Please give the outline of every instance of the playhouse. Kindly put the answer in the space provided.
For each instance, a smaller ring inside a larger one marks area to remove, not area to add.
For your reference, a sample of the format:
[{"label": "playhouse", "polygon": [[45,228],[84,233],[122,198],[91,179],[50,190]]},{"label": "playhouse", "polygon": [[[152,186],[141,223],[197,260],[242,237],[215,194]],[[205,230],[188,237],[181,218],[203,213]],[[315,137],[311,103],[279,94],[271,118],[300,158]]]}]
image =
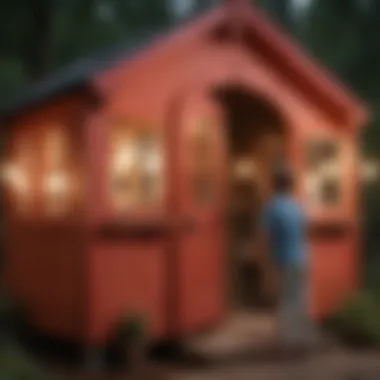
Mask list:
[{"label": "playhouse", "polygon": [[86,59],[70,67],[61,74],[36,85],[17,102],[2,111],[2,125],[7,134],[5,179],[7,238],[6,280],[11,292],[25,304],[35,328],[49,335],[90,344],[104,341],[121,312],[139,312],[148,316],[151,332],[155,338],[181,337],[218,325],[236,305],[231,299],[228,249],[229,229],[228,213],[234,202],[234,178],[255,178],[258,198],[263,205],[270,194],[269,176],[275,160],[287,160],[297,171],[297,194],[306,208],[310,226],[310,274],[311,310],[315,317],[326,315],[350,292],[358,286],[360,229],[358,210],[359,174],[358,134],[367,117],[363,105],[300,52],[298,48],[246,1],[228,1],[178,28],[143,39],[138,47],[114,49],[105,56]]}]

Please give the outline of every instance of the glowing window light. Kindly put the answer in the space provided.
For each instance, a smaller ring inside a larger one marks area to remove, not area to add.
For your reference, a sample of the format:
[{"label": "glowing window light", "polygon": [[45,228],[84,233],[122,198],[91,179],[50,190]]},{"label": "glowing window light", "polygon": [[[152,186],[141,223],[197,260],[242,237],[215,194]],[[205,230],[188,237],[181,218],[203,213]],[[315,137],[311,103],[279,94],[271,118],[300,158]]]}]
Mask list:
[{"label": "glowing window light", "polygon": [[310,175],[305,178],[305,188],[309,201],[314,204],[315,203],[319,203],[321,199],[320,188],[321,184],[321,180],[320,176],[312,175]]},{"label": "glowing window light", "polygon": [[371,183],[377,180],[378,180],[380,172],[379,167],[379,163],[374,161],[371,161],[367,160],[369,161],[364,161],[361,166],[361,176],[363,180],[369,183]]},{"label": "glowing window light", "polygon": [[153,155],[153,153],[146,159],[145,163],[145,167],[146,171],[152,174],[157,174],[161,170],[163,163],[163,155],[159,152],[155,152]]},{"label": "glowing window light", "polygon": [[47,205],[48,212],[53,214],[56,213],[60,213],[64,212],[66,208],[65,201],[67,198],[70,188],[70,182],[67,174],[62,171],[53,171],[45,176],[44,187],[43,189],[46,197]]},{"label": "glowing window light", "polygon": [[233,169],[233,174],[236,179],[241,179],[241,180],[254,178],[256,174],[256,167],[252,161],[253,160],[247,159],[240,159],[235,165]]},{"label": "glowing window light", "polygon": [[144,205],[159,201],[162,197],[164,156],[160,138],[156,135],[155,131],[151,130],[144,125],[133,125],[124,124],[116,126],[110,137],[109,175],[110,193],[109,192],[112,208],[117,212],[125,212],[138,205]]},{"label": "glowing window light", "polygon": [[140,166],[139,185],[139,201],[143,203],[157,203],[162,199],[163,193],[163,151],[158,147],[159,141],[155,139],[150,141],[148,144],[141,144],[140,149],[141,161],[139,161]]},{"label": "glowing window light", "polygon": [[2,179],[6,186],[9,186],[11,190],[12,190],[18,195],[25,196],[30,192],[30,187],[27,175],[25,171],[20,167],[16,165],[8,164],[3,167],[2,174]]},{"label": "glowing window light", "polygon": [[116,211],[119,212],[124,212],[133,204],[136,196],[135,191],[135,183],[133,173],[137,160],[136,151],[136,147],[133,140],[129,134],[123,133],[115,137],[112,155],[111,156],[111,166],[110,170],[112,189],[112,201]]},{"label": "glowing window light", "polygon": [[340,168],[338,164],[339,163],[332,162],[328,162],[321,166],[320,173],[319,171],[320,176],[331,178],[337,178],[340,174]]},{"label": "glowing window light", "polygon": [[30,179],[28,175],[26,170],[21,166],[9,164],[3,167],[1,174],[2,180],[11,197],[15,197],[12,203],[12,207],[19,215],[27,213],[31,204],[31,190]]},{"label": "glowing window light", "polygon": [[61,164],[65,157],[67,152],[67,141],[66,136],[61,128],[54,128],[47,131],[46,140],[46,157],[48,164],[54,167]]},{"label": "glowing window light", "polygon": [[115,150],[115,153],[113,159],[113,169],[116,173],[120,173],[127,172],[133,167],[135,159],[135,153],[132,144],[128,142],[129,143],[119,143]]},{"label": "glowing window light", "polygon": [[44,188],[46,193],[51,194],[58,195],[62,195],[66,194],[69,189],[69,183],[67,175],[65,173],[56,171],[58,172],[53,172],[47,175],[45,180],[45,184]]},{"label": "glowing window light", "polygon": [[64,168],[66,167],[68,151],[68,137],[65,129],[61,126],[52,126],[46,131],[45,140],[45,160],[47,167],[43,178],[42,187],[42,191],[45,197],[45,207],[48,214],[52,215],[57,214],[61,215],[68,210],[68,203],[70,200],[70,193],[72,186],[68,173]]}]

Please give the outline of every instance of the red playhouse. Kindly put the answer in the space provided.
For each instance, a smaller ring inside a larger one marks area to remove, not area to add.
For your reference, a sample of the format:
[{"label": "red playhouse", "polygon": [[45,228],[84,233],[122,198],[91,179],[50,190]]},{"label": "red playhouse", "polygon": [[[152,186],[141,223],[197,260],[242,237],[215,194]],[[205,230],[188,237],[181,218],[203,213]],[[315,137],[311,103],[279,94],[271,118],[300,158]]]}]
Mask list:
[{"label": "red playhouse", "polygon": [[102,343],[122,312],[138,312],[147,315],[152,336],[156,338],[184,337],[206,328],[217,326],[238,305],[230,300],[231,280],[229,209],[234,205],[233,181],[238,178],[254,176],[262,204],[270,193],[268,178],[274,160],[281,156],[297,169],[297,194],[306,207],[310,224],[310,271],[311,311],[316,318],[326,315],[349,293],[358,287],[360,230],[358,213],[359,173],[358,134],[367,117],[364,106],[319,69],[247,1],[228,1],[181,27],[138,41],[139,47],[114,49],[103,56],[78,62],[61,74],[36,85],[18,102],[1,112],[8,133],[5,176],[7,236],[6,282],[12,293],[25,304],[35,328],[45,334],[90,345]]}]

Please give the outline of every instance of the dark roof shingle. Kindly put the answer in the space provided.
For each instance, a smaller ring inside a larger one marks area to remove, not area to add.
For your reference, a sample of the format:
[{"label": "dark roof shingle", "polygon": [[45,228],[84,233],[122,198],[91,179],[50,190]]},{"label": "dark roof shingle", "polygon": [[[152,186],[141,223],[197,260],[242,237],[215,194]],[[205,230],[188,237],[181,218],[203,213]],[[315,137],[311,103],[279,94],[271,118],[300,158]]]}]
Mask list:
[{"label": "dark roof shingle", "polygon": [[72,89],[87,83],[98,73],[110,67],[122,59],[127,59],[144,47],[151,43],[156,39],[171,31],[172,27],[161,27],[129,38],[127,42],[116,45],[90,57],[81,59],[69,65],[59,72],[48,76],[41,81],[29,86],[23,91],[21,95],[0,107],[0,115],[5,116],[10,116],[16,112],[39,103],[49,98],[66,92]]}]

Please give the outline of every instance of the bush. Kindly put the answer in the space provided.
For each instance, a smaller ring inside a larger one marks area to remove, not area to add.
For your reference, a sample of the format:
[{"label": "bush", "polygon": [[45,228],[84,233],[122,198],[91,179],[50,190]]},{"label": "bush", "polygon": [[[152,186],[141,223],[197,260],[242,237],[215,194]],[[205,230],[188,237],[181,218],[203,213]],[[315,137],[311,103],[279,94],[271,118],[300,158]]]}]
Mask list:
[{"label": "bush", "polygon": [[23,354],[21,350],[16,347],[8,347],[0,352],[0,379],[19,380],[51,380],[52,377],[46,375],[30,360]]},{"label": "bush", "polygon": [[353,296],[345,302],[343,306],[331,317],[325,323],[325,327],[345,343],[357,347],[380,347],[380,300],[375,296],[369,293],[360,293]]},{"label": "bush", "polygon": [[121,341],[125,343],[132,344],[143,339],[146,334],[146,326],[145,319],[140,315],[127,315],[122,318],[119,323],[117,327],[117,338]]},{"label": "bush", "polygon": [[0,299],[0,379],[19,380],[50,380],[52,376],[47,376],[31,359],[18,344],[14,336],[20,327],[24,326],[27,320],[25,311],[21,304],[14,301],[11,297],[3,295]]},{"label": "bush", "polygon": [[116,326],[115,334],[116,332],[116,343],[122,364],[128,367],[133,371],[135,371],[145,367],[146,361],[147,337],[147,326],[145,318],[141,315],[135,314],[124,314]]},{"label": "bush", "polygon": [[15,302],[14,300],[7,296],[0,297],[0,334],[4,336],[5,335],[9,334],[13,335],[17,333],[19,329],[25,326],[27,322],[27,319],[25,310],[20,303]]}]

